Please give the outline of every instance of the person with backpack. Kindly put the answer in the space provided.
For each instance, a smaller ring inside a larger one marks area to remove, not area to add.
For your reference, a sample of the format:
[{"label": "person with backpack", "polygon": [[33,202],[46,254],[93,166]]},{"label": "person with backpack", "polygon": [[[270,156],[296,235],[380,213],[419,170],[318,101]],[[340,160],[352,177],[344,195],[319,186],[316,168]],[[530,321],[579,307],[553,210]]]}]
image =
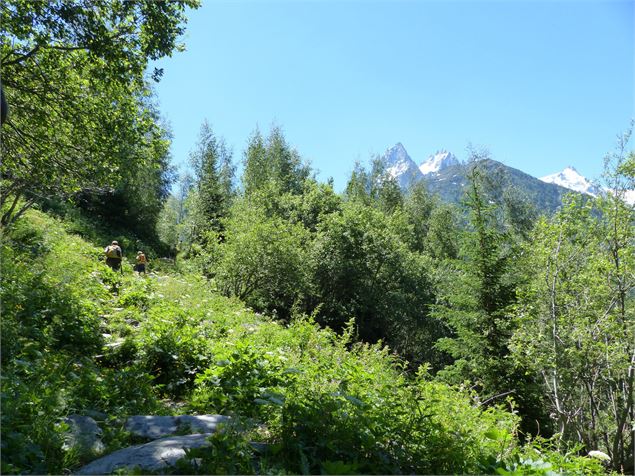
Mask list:
[{"label": "person with backpack", "polygon": [[136,258],[136,264],[133,270],[139,273],[139,276],[142,272],[145,276],[146,272],[146,265],[148,261],[145,255],[142,251],[138,251]]},{"label": "person with backpack", "polygon": [[112,241],[111,245],[107,246],[104,251],[106,258],[106,264],[111,267],[114,271],[120,270],[122,259],[122,250],[117,241]]}]

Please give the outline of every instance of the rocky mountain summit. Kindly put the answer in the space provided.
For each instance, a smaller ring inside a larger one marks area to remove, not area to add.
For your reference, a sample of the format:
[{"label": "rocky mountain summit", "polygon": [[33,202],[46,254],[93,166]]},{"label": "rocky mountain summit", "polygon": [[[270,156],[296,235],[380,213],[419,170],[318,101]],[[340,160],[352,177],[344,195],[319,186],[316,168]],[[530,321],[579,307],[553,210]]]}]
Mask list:
[{"label": "rocky mountain summit", "polygon": [[396,145],[386,150],[382,158],[388,174],[397,180],[399,184],[402,188],[406,188],[412,184],[421,180],[423,175],[419,168],[409,155],[404,147],[401,143],[397,143]]},{"label": "rocky mountain summit", "polygon": [[454,154],[445,150],[441,150],[430,156],[424,162],[420,164],[419,169],[423,175],[436,174],[449,167],[461,164]]}]

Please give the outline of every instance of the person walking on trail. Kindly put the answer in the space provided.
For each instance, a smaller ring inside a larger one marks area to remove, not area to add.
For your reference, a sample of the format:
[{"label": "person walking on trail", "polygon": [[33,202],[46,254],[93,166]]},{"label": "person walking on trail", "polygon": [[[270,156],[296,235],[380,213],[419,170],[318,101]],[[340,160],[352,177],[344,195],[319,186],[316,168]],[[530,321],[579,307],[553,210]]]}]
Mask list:
[{"label": "person walking on trail", "polygon": [[136,258],[136,264],[134,270],[135,271],[139,273],[139,276],[142,272],[145,276],[146,272],[146,265],[148,261],[145,255],[142,251],[138,251]]},{"label": "person walking on trail", "polygon": [[111,245],[107,246],[104,251],[106,258],[106,264],[111,267],[114,271],[120,270],[122,259],[122,250],[117,241],[112,241]]}]

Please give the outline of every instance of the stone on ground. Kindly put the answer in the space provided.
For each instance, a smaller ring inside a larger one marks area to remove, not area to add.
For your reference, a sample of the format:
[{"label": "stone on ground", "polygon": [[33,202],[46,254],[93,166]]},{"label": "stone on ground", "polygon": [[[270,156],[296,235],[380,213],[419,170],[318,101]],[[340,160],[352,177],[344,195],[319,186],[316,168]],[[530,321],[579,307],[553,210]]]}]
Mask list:
[{"label": "stone on ground", "polygon": [[119,450],[92,462],[78,470],[76,474],[85,475],[101,475],[110,474],[116,470],[122,468],[131,469],[138,466],[141,470],[156,471],[174,465],[180,459],[184,457],[188,448],[197,448],[209,445],[208,438],[210,434],[193,434],[195,435],[175,436],[159,439],[148,443]]},{"label": "stone on ground", "polygon": [[161,438],[175,433],[190,430],[189,432],[206,433],[212,433],[216,430],[218,425],[228,421],[231,417],[220,415],[196,415],[166,416],[151,416],[137,415],[127,419],[125,426],[126,430],[138,436],[153,439]]},{"label": "stone on ground", "polygon": [[64,420],[69,426],[69,430],[65,437],[63,448],[66,450],[73,448],[79,450],[80,454],[99,454],[103,452],[105,447],[100,438],[102,431],[94,419],[88,416],[74,415],[70,415]]}]

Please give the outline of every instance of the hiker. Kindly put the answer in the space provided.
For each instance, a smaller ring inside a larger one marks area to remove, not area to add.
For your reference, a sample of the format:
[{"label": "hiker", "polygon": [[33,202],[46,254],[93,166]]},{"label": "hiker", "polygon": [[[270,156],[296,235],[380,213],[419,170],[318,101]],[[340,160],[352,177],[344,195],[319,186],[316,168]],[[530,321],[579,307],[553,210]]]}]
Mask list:
[{"label": "hiker", "polygon": [[106,264],[112,268],[115,271],[119,270],[121,266],[122,256],[122,250],[117,241],[112,241],[111,245],[107,246],[104,251],[106,258]]},{"label": "hiker", "polygon": [[136,258],[136,264],[133,270],[139,273],[139,276],[142,272],[145,276],[146,272],[146,265],[148,261],[145,255],[142,251],[138,251]]}]

